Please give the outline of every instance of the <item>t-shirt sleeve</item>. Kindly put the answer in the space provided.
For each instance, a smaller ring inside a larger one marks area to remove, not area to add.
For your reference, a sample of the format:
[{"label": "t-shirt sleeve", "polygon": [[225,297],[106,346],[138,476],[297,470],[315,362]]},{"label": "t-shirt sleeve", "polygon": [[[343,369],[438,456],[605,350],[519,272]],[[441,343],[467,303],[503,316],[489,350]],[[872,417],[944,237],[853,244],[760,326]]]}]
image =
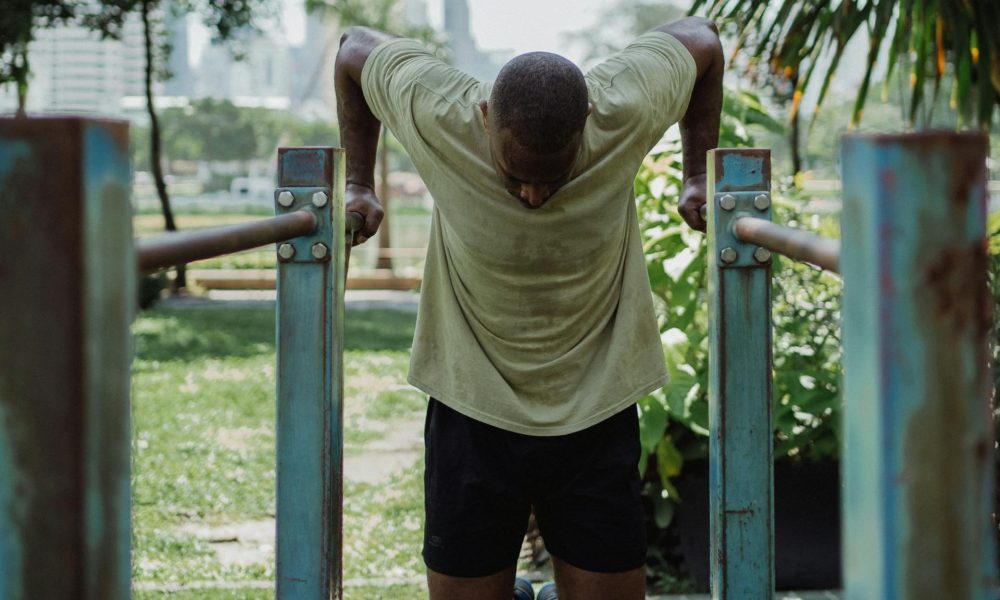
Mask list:
[{"label": "t-shirt sleeve", "polygon": [[669,127],[680,120],[685,114],[697,76],[697,67],[689,51],[674,36],[661,32],[649,32],[642,35],[622,51],[594,68],[588,73],[588,77],[598,84],[610,101],[624,110],[633,112],[632,121],[634,127],[649,134],[644,140],[651,148]]},{"label": "t-shirt sleeve", "polygon": [[414,114],[415,107],[427,107],[426,90],[433,90],[442,99],[478,85],[477,80],[437,58],[418,42],[404,38],[395,38],[378,45],[368,57],[362,71],[362,90],[369,107],[377,119],[387,126],[406,147],[406,140],[416,135],[416,122],[419,116]]}]

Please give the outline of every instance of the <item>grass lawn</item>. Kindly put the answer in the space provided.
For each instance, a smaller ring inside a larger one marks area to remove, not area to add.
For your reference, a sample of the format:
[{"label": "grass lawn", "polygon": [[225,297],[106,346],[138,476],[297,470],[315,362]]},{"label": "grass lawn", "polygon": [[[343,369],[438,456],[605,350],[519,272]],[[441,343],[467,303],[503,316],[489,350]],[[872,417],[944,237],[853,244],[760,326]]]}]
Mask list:
[{"label": "grass lawn", "polygon": [[[133,327],[136,355],[133,367],[133,577],[137,598],[271,598],[274,592],[263,583],[273,579],[273,524],[275,487],[274,312],[269,310],[161,309],[141,313]],[[420,554],[422,507],[421,468],[418,464],[375,483],[345,482],[344,531],[345,598],[416,598],[426,596]],[[397,423],[417,421],[424,410],[425,398],[404,383],[415,315],[391,311],[351,311],[346,321],[345,455],[349,458],[366,452],[366,445]],[[167,593],[190,582],[203,588]],[[215,581],[225,583],[215,590],[206,586]],[[255,543],[244,543],[248,532]]]}]

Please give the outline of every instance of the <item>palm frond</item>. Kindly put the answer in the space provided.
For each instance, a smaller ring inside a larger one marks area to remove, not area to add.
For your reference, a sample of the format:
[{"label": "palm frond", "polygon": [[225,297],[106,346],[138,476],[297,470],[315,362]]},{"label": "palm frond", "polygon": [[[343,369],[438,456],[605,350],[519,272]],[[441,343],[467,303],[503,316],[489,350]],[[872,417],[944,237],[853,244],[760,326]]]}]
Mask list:
[{"label": "palm frond", "polygon": [[1000,105],[1000,0],[783,0],[769,4],[761,0],[694,0],[692,13],[704,14],[725,24],[739,36],[739,49],[750,54],[758,68],[766,68],[768,78],[794,82],[793,111],[797,111],[802,96],[811,85],[819,86],[817,108],[823,104],[849,39],[864,31],[870,40],[862,77],[851,114],[852,125],[860,122],[879,58],[887,57],[883,95],[887,92],[888,81],[897,72],[908,78],[906,112],[911,123],[925,126],[945,82],[949,82],[950,103],[960,115],[960,126],[975,123],[988,130]]}]

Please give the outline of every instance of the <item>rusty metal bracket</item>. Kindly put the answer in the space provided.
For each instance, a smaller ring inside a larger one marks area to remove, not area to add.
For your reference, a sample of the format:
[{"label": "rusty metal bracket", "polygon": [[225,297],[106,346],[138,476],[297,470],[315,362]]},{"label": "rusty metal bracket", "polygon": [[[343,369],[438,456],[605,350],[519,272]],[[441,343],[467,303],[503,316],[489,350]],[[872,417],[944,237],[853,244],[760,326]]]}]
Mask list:
[{"label": "rusty metal bracket", "polygon": [[746,216],[771,220],[771,193],[762,189],[761,191],[728,191],[715,194],[713,210],[708,214],[713,214],[716,221],[715,229],[719,254],[718,260],[720,268],[745,268],[766,266],[770,261],[770,252],[756,245],[743,242],[735,235],[733,225],[737,218]]},{"label": "rusty metal bracket", "polygon": [[[281,187],[274,191],[274,206],[276,214],[290,213],[299,210],[311,211],[317,217],[317,227],[311,234],[279,242],[276,246],[279,261],[306,263],[330,259],[328,253],[321,257],[315,255],[313,249],[317,244],[328,244],[332,236],[332,212],[336,203],[330,201],[331,191],[329,187],[304,186],[300,187]],[[317,206],[313,199],[317,193],[325,194],[327,201],[321,206]],[[284,192],[290,193],[292,197],[290,204],[287,196],[283,196]],[[288,252],[287,246],[291,246],[293,252]]]}]

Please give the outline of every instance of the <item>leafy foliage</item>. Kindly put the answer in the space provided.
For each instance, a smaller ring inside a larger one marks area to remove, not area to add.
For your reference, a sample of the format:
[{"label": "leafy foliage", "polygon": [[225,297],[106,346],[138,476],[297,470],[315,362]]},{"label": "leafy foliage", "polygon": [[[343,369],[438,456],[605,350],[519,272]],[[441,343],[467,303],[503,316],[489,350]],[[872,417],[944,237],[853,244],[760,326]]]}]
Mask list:
[{"label": "leafy foliage", "polygon": [[[764,0],[695,0],[691,12],[704,11],[709,17],[727,23],[738,36],[738,50],[746,50],[753,58],[763,60],[773,81],[791,88],[793,120],[806,87],[815,80],[820,85],[818,104],[822,104],[849,40],[857,33],[867,34],[869,45],[863,80],[857,94],[852,114],[853,124],[860,121],[876,64],[883,55],[887,55],[888,69],[884,80],[889,81],[895,68],[908,69],[910,87],[909,120],[916,123],[921,108],[933,102],[948,74],[952,79],[951,98],[966,122],[978,121],[981,128],[988,129],[1000,97],[1000,3],[990,0],[787,0],[775,3]],[[933,82],[932,96],[928,99],[926,87]]]},{"label": "leafy foliage", "polygon": [[[674,502],[682,501],[671,480],[680,474],[686,461],[707,456],[709,423],[707,394],[708,358],[707,259],[703,235],[688,228],[672,206],[682,184],[678,145],[666,144],[643,165],[634,183],[650,282],[658,304],[658,318],[670,380],[668,386],[640,400],[640,441],[644,450],[639,469],[646,474],[646,494],[653,506],[653,521],[664,529],[672,519]],[[773,269],[772,306],[774,373],[773,385],[775,456],[801,460],[835,456],[838,451],[839,430],[837,417],[840,398],[839,280],[808,265],[777,258]],[[755,95],[746,92],[726,95],[720,138],[721,147],[748,147],[754,142],[742,124],[754,121],[773,130],[781,128],[765,113]],[[804,216],[801,199],[785,189],[784,197],[774,202],[775,221],[836,235],[835,224],[817,216]]]}]

